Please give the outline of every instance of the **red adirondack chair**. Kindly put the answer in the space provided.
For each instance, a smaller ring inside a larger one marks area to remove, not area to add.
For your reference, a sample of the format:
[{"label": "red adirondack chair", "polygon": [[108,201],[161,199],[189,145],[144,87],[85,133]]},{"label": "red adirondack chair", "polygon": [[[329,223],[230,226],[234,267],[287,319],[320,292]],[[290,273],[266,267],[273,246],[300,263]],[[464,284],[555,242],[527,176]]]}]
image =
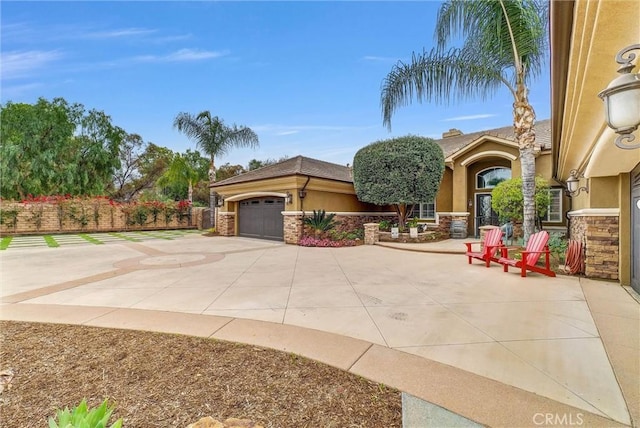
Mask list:
[{"label": "red adirondack chair", "polygon": [[483,246],[481,251],[472,251],[472,244],[479,244],[479,242],[466,242],[467,250],[465,254],[468,258],[468,263],[472,264],[472,258],[478,259],[484,261],[487,267],[489,267],[491,261],[498,262],[498,258],[496,256],[498,249],[503,246],[502,239],[503,232],[500,228],[491,229],[486,233]]},{"label": "red adirondack chair", "polygon": [[[554,278],[556,275],[550,268],[549,260],[550,256],[548,244],[549,234],[545,231],[541,231],[530,236],[529,240],[525,249],[522,253],[522,260],[512,259],[508,257],[508,249],[505,247],[501,248],[501,256],[498,261],[503,267],[504,272],[508,272],[509,266],[520,268],[522,277],[526,277],[527,271],[537,272]],[[541,254],[545,254],[545,268],[536,266]]]}]

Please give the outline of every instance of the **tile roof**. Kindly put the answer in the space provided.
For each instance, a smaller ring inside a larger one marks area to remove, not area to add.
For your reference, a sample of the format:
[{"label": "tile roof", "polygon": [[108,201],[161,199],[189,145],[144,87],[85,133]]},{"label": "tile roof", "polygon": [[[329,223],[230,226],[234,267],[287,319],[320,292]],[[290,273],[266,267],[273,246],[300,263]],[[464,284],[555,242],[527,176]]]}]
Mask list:
[{"label": "tile roof", "polygon": [[[292,158],[229,178],[214,184],[213,187],[242,183],[286,176],[297,175],[308,176],[352,183],[353,179],[351,168],[341,165],[302,156],[297,156]],[[499,128],[444,138],[434,141],[443,148],[445,158],[472,143],[483,136],[493,136],[515,142],[513,125]],[[537,144],[544,150],[551,149],[550,119],[536,122],[535,128]]]},{"label": "tile roof", "polygon": [[240,175],[229,178],[214,184],[213,187],[228,185],[286,176],[296,175],[309,176],[353,183],[351,168],[341,165],[301,156],[297,156],[281,162],[250,171]]},{"label": "tile roof", "polygon": [[[444,152],[445,158],[465,147],[483,136],[492,136],[516,142],[512,125],[504,127],[488,130],[481,131],[449,137],[434,141],[441,146]],[[539,121],[535,125],[536,138],[536,142],[543,150],[547,150],[551,149],[550,119]]]}]

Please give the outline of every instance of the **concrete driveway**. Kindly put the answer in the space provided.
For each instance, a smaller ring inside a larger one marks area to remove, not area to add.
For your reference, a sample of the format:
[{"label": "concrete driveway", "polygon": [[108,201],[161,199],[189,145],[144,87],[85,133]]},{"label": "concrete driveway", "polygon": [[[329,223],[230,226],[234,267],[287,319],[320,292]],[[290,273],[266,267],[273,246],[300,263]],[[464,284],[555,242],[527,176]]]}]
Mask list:
[{"label": "concrete driveway", "polygon": [[[587,426],[630,425],[639,418],[640,305],[618,284],[562,276],[551,278],[536,274],[521,279],[518,272],[504,274],[498,265],[488,269],[479,263],[468,265],[464,255],[417,252],[373,246],[331,249],[298,247],[265,241],[186,234],[173,240],[113,241],[103,245],[63,245],[59,248],[17,247],[0,252],[2,278],[0,315],[2,319],[56,322],[183,333],[261,345],[304,355],[398,388],[482,424],[494,426],[537,426],[581,421]],[[441,249],[462,246],[462,240],[439,244]]]}]

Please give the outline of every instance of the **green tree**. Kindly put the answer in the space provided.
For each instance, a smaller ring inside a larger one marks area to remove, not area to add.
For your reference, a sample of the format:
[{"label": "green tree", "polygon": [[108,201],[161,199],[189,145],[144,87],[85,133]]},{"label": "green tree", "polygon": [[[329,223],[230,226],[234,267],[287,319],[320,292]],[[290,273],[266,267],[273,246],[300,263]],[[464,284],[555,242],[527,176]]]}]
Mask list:
[{"label": "green tree", "polygon": [[[215,156],[225,156],[232,148],[250,147],[255,149],[259,144],[259,140],[257,135],[254,131],[247,127],[234,124],[230,125],[226,125],[223,120],[215,116],[212,117],[209,111],[202,111],[198,115],[194,115],[184,112],[179,113],[174,120],[174,127],[191,139],[195,141],[197,147],[210,157],[209,178],[211,184],[215,183]],[[215,225],[214,214],[214,204],[213,189],[210,192],[210,219],[211,225]]]},{"label": "green tree", "polygon": [[174,156],[173,152],[169,149],[145,142],[138,134],[126,134],[120,149],[120,167],[116,171],[113,177],[113,184],[108,192],[111,197],[116,200],[128,201],[134,199],[145,190],[153,189],[158,179],[167,169]]},{"label": "green tree", "polygon": [[216,181],[221,181],[226,179],[232,177],[242,174],[246,172],[245,168],[241,165],[231,165],[230,163],[226,163],[220,166],[216,171]]},{"label": "green tree", "polygon": [[186,187],[187,191],[187,198],[190,203],[193,202],[193,188],[197,182],[207,179],[208,163],[206,159],[201,157],[199,151],[192,152],[188,150],[185,154],[175,154],[167,170],[158,180],[158,186],[177,186]]},{"label": "green tree", "polygon": [[[383,81],[381,99],[384,124],[390,127],[392,116],[398,107],[408,104],[412,99],[442,102],[479,97],[485,99],[505,86],[513,97],[513,120],[515,136],[519,146],[523,180],[524,230],[525,240],[533,232],[535,221],[534,189],[535,185],[535,112],[528,99],[528,83],[534,77],[539,75],[547,52],[547,3],[539,0],[448,0],[440,7],[436,24],[437,47],[421,54],[414,53],[410,64],[399,62]],[[463,47],[446,50],[446,46],[457,41],[460,34],[464,38]]]},{"label": "green tree", "polygon": [[278,163],[287,160],[289,157],[285,155],[278,159],[270,158],[269,158],[265,160],[261,160],[253,159],[249,161],[247,168],[249,171],[253,170]]},{"label": "green tree", "polygon": [[[523,201],[522,182],[522,178],[514,178],[500,182],[493,190],[491,202],[493,210],[504,220],[514,219],[519,221],[523,221],[524,215],[523,209],[524,207]],[[534,194],[535,206],[535,212],[538,218],[545,215],[551,200],[548,182],[538,175],[535,179],[535,190]]]},{"label": "green tree", "polygon": [[90,195],[103,194],[111,184],[114,172],[120,166],[119,149],[125,135],[124,130],[112,124],[110,117],[101,111],[91,110],[87,112],[81,104],[70,104],[60,97],[51,101],[41,98],[35,104],[15,103],[9,102],[0,108],[0,193],[3,198],[22,199],[28,194],[39,195],[59,194]]},{"label": "green tree", "polygon": [[410,135],[408,136],[375,142],[359,150],[355,155],[353,165],[353,177],[355,190],[359,200],[379,205],[393,205],[398,216],[400,228],[404,228],[406,220],[412,209],[414,204],[434,199],[439,188],[444,171],[444,156],[441,148],[432,139]]}]

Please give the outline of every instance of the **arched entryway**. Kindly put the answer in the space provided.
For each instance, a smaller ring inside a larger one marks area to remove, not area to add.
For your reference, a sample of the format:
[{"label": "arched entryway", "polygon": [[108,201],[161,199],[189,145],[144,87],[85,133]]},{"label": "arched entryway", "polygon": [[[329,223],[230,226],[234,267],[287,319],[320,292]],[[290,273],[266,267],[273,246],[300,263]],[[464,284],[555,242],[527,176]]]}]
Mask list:
[{"label": "arched entryway", "polygon": [[499,183],[512,177],[512,173],[509,161],[504,159],[496,159],[492,160],[485,160],[469,166],[469,175],[470,182],[468,188],[470,199],[469,207],[472,218],[473,235],[477,237],[480,236],[479,228],[483,226],[492,225],[499,225],[500,221],[498,215],[492,208],[492,199],[491,192]]}]

